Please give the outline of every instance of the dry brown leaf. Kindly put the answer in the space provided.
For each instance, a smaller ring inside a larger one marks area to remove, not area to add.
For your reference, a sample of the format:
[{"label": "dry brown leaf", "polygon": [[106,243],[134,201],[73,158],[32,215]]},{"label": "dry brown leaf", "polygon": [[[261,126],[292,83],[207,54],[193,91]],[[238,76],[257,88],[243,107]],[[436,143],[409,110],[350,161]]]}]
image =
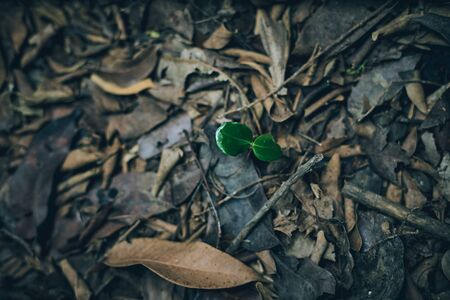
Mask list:
[{"label": "dry brown leaf", "polygon": [[59,193],[64,192],[79,184],[88,180],[100,174],[101,173],[101,169],[100,167],[96,167],[82,173],[77,174],[60,183],[57,187],[58,194]]},{"label": "dry brown leaf", "polygon": [[341,158],[348,158],[350,157],[362,155],[363,153],[361,146],[358,144],[354,145],[342,145],[329,151],[325,153],[325,156],[330,157],[336,153],[338,153]]},{"label": "dry brown leaf", "polygon": [[48,25],[44,27],[38,32],[34,35],[30,37],[28,41],[29,47],[27,47],[20,61],[20,66],[25,67],[36,58],[47,42],[49,42],[51,38],[57,34],[59,28],[60,27],[52,24],[48,24]]},{"label": "dry brown leaf", "polygon": [[231,38],[233,35],[233,33],[227,29],[225,25],[222,23],[211,35],[203,44],[203,47],[209,49],[216,49],[216,50],[224,48],[229,42]]},{"label": "dry brown leaf", "polygon": [[270,250],[266,250],[258,252],[255,253],[257,257],[261,260],[262,264],[264,265],[265,273],[270,275],[276,273],[276,266],[275,261],[270,252]]},{"label": "dry brown leaf", "polygon": [[[280,97],[269,97],[263,102],[264,106],[270,117],[273,121],[277,122],[281,122],[285,121],[295,114],[293,113],[287,105],[285,101],[279,98]],[[257,98],[262,98],[270,92],[270,88],[268,87],[272,84],[260,76],[252,76],[251,79],[252,88]]]},{"label": "dry brown leaf", "polygon": [[254,271],[235,258],[205,243],[201,242],[184,243],[167,241],[151,238],[139,238],[131,240],[131,243],[123,242],[115,245],[106,255],[105,265],[116,267],[122,267],[141,264],[148,268],[167,280],[173,283],[190,288],[211,289],[215,289],[228,288],[259,280],[259,275]]},{"label": "dry brown leaf", "polygon": [[400,203],[402,199],[403,191],[401,188],[392,183],[389,183],[386,193],[386,198],[393,202]]},{"label": "dry brown leaf", "polygon": [[116,137],[113,142],[111,146],[110,146],[106,149],[105,154],[104,162],[102,166],[102,185],[101,183],[102,188],[107,188],[109,184],[112,175],[116,166],[121,147],[120,143],[119,138]]},{"label": "dry brown leaf", "polygon": [[406,152],[408,156],[412,156],[415,153],[417,145],[417,127],[413,127],[410,131],[402,144],[401,148]]},{"label": "dry brown leaf", "polygon": [[321,180],[323,191],[333,199],[335,211],[335,215],[342,220],[344,217],[342,199],[339,186],[339,179],[341,171],[341,162],[339,154],[335,153],[331,158],[327,165],[325,172],[322,176]]},{"label": "dry brown leaf", "polygon": [[273,223],[273,227],[275,231],[278,231],[283,233],[289,237],[292,237],[292,232],[294,232],[298,228],[296,223],[298,218],[297,214],[290,211],[278,211],[278,215],[274,218]]},{"label": "dry brown leaf", "polygon": [[168,148],[163,150],[161,156],[160,163],[159,165],[155,182],[152,188],[152,195],[156,197],[158,193],[166,178],[172,169],[183,156],[183,151],[179,148],[172,149]]},{"label": "dry brown leaf", "polygon": [[[427,105],[425,99],[425,95],[423,87],[421,83],[419,82],[406,83],[405,88],[408,96],[411,101],[422,113],[427,114],[428,110]],[[417,70],[415,70],[412,75],[412,76],[411,80],[416,81],[420,81],[420,72]]]},{"label": "dry brown leaf", "polygon": [[87,285],[83,280],[77,273],[75,269],[70,264],[67,259],[65,259],[61,261],[60,260],[59,264],[65,276],[71,285],[77,300],[89,300],[91,296],[91,293]]},{"label": "dry brown leaf", "polygon": [[264,10],[259,9],[256,16],[259,27],[256,28],[261,38],[261,41],[266,52],[270,56],[272,63],[269,68],[274,86],[280,86],[284,80],[287,62],[289,54],[289,40],[290,36],[289,27],[289,8],[285,12],[282,21],[274,21],[268,16]]},{"label": "dry brown leaf", "polygon": [[415,18],[420,16],[420,14],[405,14],[407,13],[406,9],[403,13],[393,20],[384,26],[380,28],[372,33],[372,40],[375,41],[381,36],[386,36],[394,33],[399,31],[406,27],[411,20]]},{"label": "dry brown leaf", "polygon": [[93,151],[89,151],[86,149],[75,149],[70,152],[67,156],[61,168],[62,172],[63,171],[73,170],[89,164],[93,163],[97,161],[101,158],[101,154],[99,152]]},{"label": "dry brown leaf", "polygon": [[317,234],[316,242],[314,248],[313,252],[311,254],[310,259],[318,265],[320,261],[328,246],[328,242],[325,237],[324,232],[323,230],[320,230]]},{"label": "dry brown leaf", "polygon": [[313,239],[304,235],[303,233],[298,233],[291,239],[291,242],[288,246],[286,250],[286,255],[292,256],[301,259],[309,257],[313,251],[315,243]]},{"label": "dry brown leaf", "polygon": [[58,206],[62,205],[70,200],[74,198],[82,195],[86,193],[89,183],[90,182],[86,181],[72,187],[65,191],[61,193],[57,196],[56,202]]},{"label": "dry brown leaf", "polygon": [[55,81],[48,81],[48,80],[41,83],[34,92],[30,95],[22,94],[23,98],[31,105],[38,105],[42,104],[59,102],[63,101],[65,102],[69,101],[73,99],[74,94],[73,90],[69,87],[61,84]]},{"label": "dry brown leaf", "polygon": [[167,122],[151,132],[141,137],[138,142],[139,146],[139,154],[142,159],[148,159],[158,154],[165,148],[169,147],[177,142],[184,137],[183,130],[191,131],[191,120],[186,113],[181,113],[168,120]]},{"label": "dry brown leaf", "polygon": [[131,58],[130,58],[128,47],[125,49],[121,48],[117,48],[110,51],[109,55],[102,60],[102,65],[97,73],[104,80],[115,84],[122,87],[127,87],[137,83],[146,78],[154,69],[157,64],[159,47],[149,47],[141,50]]},{"label": "dry brown leaf", "polygon": [[447,82],[449,83],[443,85],[432,93],[427,97],[428,112],[430,112],[437,102],[441,99],[444,94],[450,87],[450,82]]},{"label": "dry brown leaf", "polygon": [[354,203],[351,199],[347,198],[344,198],[344,211],[345,223],[347,231],[347,232],[351,232],[355,226],[356,224],[356,218],[355,207]]},{"label": "dry brown leaf", "polygon": [[[339,96],[343,93],[349,90],[349,88],[347,87],[342,87],[334,90],[322,97],[311,105],[305,109],[304,114],[305,117],[308,117],[330,101],[337,98]],[[340,100],[341,101],[344,99]]]},{"label": "dry brown leaf", "polygon": [[72,73],[76,71],[86,64],[86,60],[80,60],[72,65],[71,66],[67,66],[57,61],[50,57],[47,57],[47,62],[52,71],[58,74],[61,74]]},{"label": "dry brown leaf", "polygon": [[120,115],[113,115],[108,118],[108,124],[106,130],[106,134],[108,141],[116,131],[119,133],[121,138],[126,139],[130,139],[140,137],[167,119],[165,110],[159,106],[155,100],[141,95],[138,100],[138,105],[131,113]]},{"label": "dry brown leaf", "polygon": [[362,246],[362,239],[358,226],[355,226],[348,236],[349,241],[351,249],[357,252],[358,252],[361,250]]},{"label": "dry brown leaf", "polygon": [[239,57],[240,60],[249,60],[254,61],[254,62],[268,65],[272,62],[271,58],[266,55],[256,52],[241,49],[237,49],[233,48],[231,49],[227,49],[222,51],[223,54],[235,57]]},{"label": "dry brown leaf", "polygon": [[98,75],[93,73],[89,79],[98,86],[104,91],[111,94],[120,95],[133,95],[145,90],[152,89],[158,86],[150,79],[144,79],[136,83],[126,87],[123,87],[107,81]]},{"label": "dry brown leaf", "polygon": [[300,153],[302,152],[302,148],[300,143],[300,139],[296,136],[289,134],[284,135],[284,134],[277,138],[277,142],[283,150],[284,149],[289,149],[289,148],[293,149],[297,152]]},{"label": "dry brown leaf", "polygon": [[115,113],[119,112],[123,110],[123,102],[120,96],[118,96],[106,93],[91,81],[89,79],[87,85],[90,93],[95,104],[95,108],[100,112],[111,113]]},{"label": "dry brown leaf", "polygon": [[424,196],[420,190],[412,177],[405,171],[403,173],[403,179],[406,187],[406,191],[404,196],[405,200],[405,206],[408,208],[422,208],[425,203],[427,202],[427,198]]}]

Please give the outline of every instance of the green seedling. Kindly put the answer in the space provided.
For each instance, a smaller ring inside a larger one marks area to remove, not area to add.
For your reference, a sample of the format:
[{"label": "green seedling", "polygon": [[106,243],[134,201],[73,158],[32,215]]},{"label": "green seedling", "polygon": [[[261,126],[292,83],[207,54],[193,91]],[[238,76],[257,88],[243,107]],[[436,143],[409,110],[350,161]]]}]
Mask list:
[{"label": "green seedling", "polygon": [[273,161],[279,159],[282,154],[281,148],[276,142],[274,138],[271,134],[265,134],[258,136],[253,140],[253,136],[252,131],[246,126],[237,122],[228,122],[221,125],[216,132],[216,141],[217,145],[222,152],[227,155],[235,156],[251,149],[256,157],[260,160],[265,161]]}]

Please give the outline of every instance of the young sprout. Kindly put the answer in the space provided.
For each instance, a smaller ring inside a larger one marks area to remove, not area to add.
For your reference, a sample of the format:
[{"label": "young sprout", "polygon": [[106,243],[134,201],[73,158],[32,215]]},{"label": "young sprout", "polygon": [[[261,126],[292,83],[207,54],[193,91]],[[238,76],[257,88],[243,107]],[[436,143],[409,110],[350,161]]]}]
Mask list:
[{"label": "young sprout", "polygon": [[266,161],[273,161],[279,159],[282,154],[281,148],[276,142],[274,138],[271,134],[265,134],[258,136],[253,140],[253,136],[252,131],[246,126],[237,122],[226,122],[219,127],[216,132],[216,141],[217,145],[222,152],[227,155],[235,156],[248,150],[251,149],[254,154],[259,160]]}]

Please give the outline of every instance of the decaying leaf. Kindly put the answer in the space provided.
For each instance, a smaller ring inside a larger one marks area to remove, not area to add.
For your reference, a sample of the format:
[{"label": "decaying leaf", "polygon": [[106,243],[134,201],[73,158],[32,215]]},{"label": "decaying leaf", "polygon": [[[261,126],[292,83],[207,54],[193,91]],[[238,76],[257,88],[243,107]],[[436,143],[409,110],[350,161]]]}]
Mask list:
[{"label": "decaying leaf", "polygon": [[34,137],[27,154],[24,160],[13,175],[9,179],[0,192],[0,202],[5,209],[0,210],[0,216],[6,226],[24,238],[33,238],[36,234],[36,227],[44,221],[47,216],[48,208],[48,201],[53,188],[53,181],[55,172],[64,160],[70,149],[72,139],[77,132],[76,123],[79,113],[74,113],[67,117],[59,119],[50,123],[41,129]]},{"label": "decaying leaf", "polygon": [[289,54],[289,40],[290,36],[289,27],[289,10],[286,10],[282,18],[282,21],[274,21],[262,10],[258,10],[257,17],[260,20],[256,22],[259,24],[258,32],[260,36],[265,50],[271,59],[272,63],[269,69],[272,78],[273,86],[279,87],[284,80],[287,61]]},{"label": "decaying leaf", "polygon": [[427,199],[422,193],[415,182],[414,181],[412,177],[406,171],[404,172],[403,173],[403,180],[405,184],[406,188],[406,191],[404,195],[405,205],[408,208],[422,208],[425,203],[426,203]]},{"label": "decaying leaf", "polygon": [[321,229],[317,234],[316,242],[313,250],[310,256],[311,261],[317,264],[319,264],[320,261],[325,251],[328,247],[328,242],[325,237],[324,233]]},{"label": "decaying leaf", "polygon": [[225,26],[224,24],[221,24],[203,44],[203,47],[209,49],[221,49],[225,47],[229,42],[231,38],[234,34],[228,30]]},{"label": "decaying leaf", "polygon": [[149,13],[145,21],[146,27],[150,30],[162,30],[169,28],[181,34],[185,39],[192,40],[194,32],[194,24],[191,17],[190,11],[184,7],[184,5],[176,1],[157,0],[150,3],[147,9]]},{"label": "decaying leaf", "polygon": [[87,165],[93,163],[97,161],[101,158],[101,154],[95,151],[89,151],[86,149],[75,149],[68,154],[61,168],[62,171],[66,171],[76,169]]},{"label": "decaying leaf", "polygon": [[346,228],[348,232],[352,231],[356,224],[356,217],[355,206],[354,202],[350,199],[346,198],[344,198],[344,215]]},{"label": "decaying leaf", "polygon": [[110,139],[117,130],[121,138],[126,139],[130,139],[139,137],[167,119],[165,110],[158,105],[155,100],[147,97],[141,96],[138,100],[138,105],[131,113],[122,115],[114,115],[109,117],[106,132],[107,138]]},{"label": "decaying leaf", "polygon": [[399,186],[401,185],[396,175],[395,171],[399,164],[407,165],[409,164],[409,160],[404,151],[396,144],[388,143],[386,147],[379,152],[373,145],[372,147],[368,146],[366,150],[369,155],[369,160],[375,172],[380,176]]},{"label": "decaying leaf", "polygon": [[176,148],[172,149],[168,148],[163,150],[162,153],[160,163],[154,184],[152,188],[152,195],[156,197],[161,187],[169,173],[176,164],[183,156],[183,152],[180,148]]},{"label": "decaying leaf", "polygon": [[156,174],[151,172],[146,172],[144,173],[124,173],[116,176],[111,180],[110,188],[117,190],[117,195],[114,202],[115,211],[112,215],[122,216],[121,220],[128,220],[130,224],[139,219],[149,218],[156,215],[166,212],[174,208],[170,201],[171,191],[169,185],[164,185],[157,197],[152,195],[151,190],[156,178]]},{"label": "decaying leaf", "polygon": [[165,148],[169,147],[177,142],[184,137],[183,130],[187,131],[191,130],[191,121],[189,117],[186,113],[181,113],[176,116],[171,118],[169,121],[150,133],[141,137],[138,142],[139,146],[139,156],[144,159],[148,159],[158,154]]},{"label": "decaying leaf", "polygon": [[403,73],[399,76],[404,80],[408,80],[413,81],[406,84],[405,87],[408,96],[411,101],[422,113],[426,114],[428,110],[427,105],[425,99],[425,95],[423,87],[420,82],[421,78],[418,70],[406,73]]},{"label": "decaying leaf", "polygon": [[16,123],[13,107],[11,100],[11,93],[10,93],[6,91],[1,94],[0,95],[0,130],[5,130],[7,131],[11,129]]},{"label": "decaying leaf", "polygon": [[72,266],[67,259],[65,259],[58,263],[64,274],[71,285],[74,292],[77,300],[89,300],[91,296],[91,292],[86,284],[83,280],[77,273],[77,272]]},{"label": "decaying leaf", "polygon": [[143,49],[137,53],[130,59],[127,58],[119,60],[115,56],[111,55],[111,62],[104,60],[104,64],[97,73],[101,78],[108,82],[111,82],[120,87],[129,87],[145,79],[153,70],[156,66],[158,59],[158,47],[149,47]]},{"label": "decaying leaf", "polygon": [[412,156],[415,153],[417,145],[417,127],[413,127],[408,134],[404,141],[402,145],[402,149],[405,151],[408,156]]},{"label": "decaying leaf", "polygon": [[344,215],[343,210],[343,204],[342,197],[340,191],[339,185],[339,181],[341,170],[341,162],[339,154],[335,153],[331,158],[328,164],[325,172],[322,176],[322,187],[325,193],[330,196],[333,200],[333,204],[336,216],[339,218],[343,219]]},{"label": "decaying leaf", "polygon": [[[272,97],[268,97],[263,103],[265,108],[272,120],[276,122],[282,122],[288,119],[293,116],[293,112],[291,110],[288,106],[285,100],[279,97],[274,96]],[[270,92],[270,83],[267,82],[267,80],[260,76],[252,76],[251,81],[252,87],[255,94],[258,98],[262,98]]]},{"label": "decaying leaf", "polygon": [[140,238],[131,240],[131,243],[123,242],[115,245],[107,254],[105,264],[115,267],[122,267],[139,264],[143,265],[169,281],[182,286],[193,288],[209,289],[228,288],[259,280],[257,273],[239,261],[229,255],[214,248],[202,242],[183,243],[167,241],[151,238]]},{"label": "decaying leaf", "polygon": [[324,293],[334,294],[336,282],[330,272],[318,266],[307,259],[304,260],[300,263],[290,261],[292,266],[287,265],[288,259],[282,260],[276,256],[275,258],[278,272],[274,284],[281,299],[312,300],[317,298]]},{"label": "decaying leaf", "polygon": [[65,102],[73,100],[74,93],[70,87],[61,84],[55,81],[45,81],[40,84],[36,90],[30,95],[23,95],[24,99],[31,105],[39,105],[48,103],[61,102]]},{"label": "decaying leaf", "polygon": [[358,121],[362,120],[366,116],[377,106],[392,98],[400,91],[403,86],[400,82],[401,79],[398,73],[400,72],[413,70],[419,60],[420,56],[405,56],[399,60],[382,64],[363,74],[357,85],[353,89],[347,103],[347,108]]}]

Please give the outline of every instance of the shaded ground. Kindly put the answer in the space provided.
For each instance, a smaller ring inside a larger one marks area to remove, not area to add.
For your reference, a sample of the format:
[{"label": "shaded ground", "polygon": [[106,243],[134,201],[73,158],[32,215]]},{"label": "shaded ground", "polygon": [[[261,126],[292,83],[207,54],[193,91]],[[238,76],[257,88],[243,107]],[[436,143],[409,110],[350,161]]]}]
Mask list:
[{"label": "shaded ground", "polygon": [[[1,1],[0,13],[0,299],[450,299],[450,260],[449,243],[450,159],[450,6],[443,3],[384,1],[323,1],[279,2],[268,0],[238,1],[101,1]],[[228,157],[216,147],[215,132],[219,124],[232,121],[247,125],[255,135],[271,133],[284,151],[281,158],[272,162],[261,162],[250,152]],[[260,216],[248,234],[243,234],[254,216]],[[310,167],[298,181],[292,178],[305,170],[304,164]]]}]

